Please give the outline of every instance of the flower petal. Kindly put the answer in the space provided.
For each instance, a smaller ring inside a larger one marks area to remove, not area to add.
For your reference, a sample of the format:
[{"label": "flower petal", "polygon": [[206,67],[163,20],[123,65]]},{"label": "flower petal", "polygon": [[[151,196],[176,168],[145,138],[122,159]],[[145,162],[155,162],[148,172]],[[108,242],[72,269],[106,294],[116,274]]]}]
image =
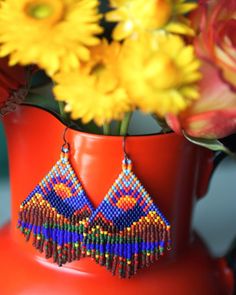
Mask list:
[{"label": "flower petal", "polygon": [[183,129],[188,135],[193,137],[213,139],[225,137],[236,132],[236,94],[224,80],[222,79],[221,74],[218,69],[209,63],[203,61],[203,69],[202,67],[203,79],[199,82],[201,98],[195,102],[188,108],[178,116],[171,115],[169,114],[166,118],[168,125],[177,133],[181,134]]},{"label": "flower petal", "polygon": [[211,139],[216,138],[222,138],[227,136],[236,132],[236,108],[234,109],[211,111],[186,118],[184,124],[183,128],[187,134],[194,137]]}]

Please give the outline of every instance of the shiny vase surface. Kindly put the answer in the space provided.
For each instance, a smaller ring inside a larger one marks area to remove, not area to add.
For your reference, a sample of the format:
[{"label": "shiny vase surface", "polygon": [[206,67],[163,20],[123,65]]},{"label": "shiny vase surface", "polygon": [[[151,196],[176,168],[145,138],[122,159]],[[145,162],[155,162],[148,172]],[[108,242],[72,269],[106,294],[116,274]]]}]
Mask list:
[{"label": "shiny vase surface", "polygon": [[[17,112],[7,115],[4,119],[4,124],[8,145],[10,168],[11,194],[11,223],[0,229],[0,258],[1,264],[0,295],[55,295],[87,295],[95,293],[105,295],[111,294],[116,295],[121,294],[138,295],[145,294],[154,295],[158,294],[167,295],[232,295],[233,282],[232,275],[223,259],[217,260],[212,259],[205,247],[192,231],[191,226],[192,210],[196,200],[205,194],[212,169],[212,154],[207,150],[194,146],[183,138],[174,134],[139,136],[128,137],[126,141],[126,150],[133,162],[133,170],[171,224],[172,230],[173,249],[158,261],[146,269],[141,269],[134,278],[126,280],[114,277],[104,268],[98,265],[89,258],[84,258],[77,262],[67,264],[61,268],[46,259],[32,247],[31,242],[26,243],[20,231],[16,229],[19,207],[21,203],[47,173],[59,158],[63,139],[64,126],[49,113],[35,108],[23,106]],[[121,163],[123,158],[122,137],[97,135],[84,133],[70,129],[66,135],[71,147],[70,161],[90,200],[96,208],[99,205],[121,170]]]}]

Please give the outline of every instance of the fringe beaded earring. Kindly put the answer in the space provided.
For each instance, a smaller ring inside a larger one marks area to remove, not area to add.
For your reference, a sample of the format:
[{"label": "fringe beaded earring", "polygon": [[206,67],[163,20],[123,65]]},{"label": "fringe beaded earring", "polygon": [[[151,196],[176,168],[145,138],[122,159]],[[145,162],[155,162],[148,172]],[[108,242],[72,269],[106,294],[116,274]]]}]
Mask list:
[{"label": "fringe beaded earring", "polygon": [[113,275],[117,274],[122,278],[129,278],[137,273],[138,269],[146,267],[158,259],[163,255],[166,246],[169,250],[171,245],[170,230],[170,225],[158,208],[133,172],[131,160],[127,156],[124,149],[125,156],[122,164],[123,170],[109,191],[100,205],[92,215],[89,221],[86,236],[84,240],[84,246],[87,251],[87,255],[92,257],[98,263],[105,266]]},{"label": "fringe beaded earring", "polygon": [[60,266],[65,263],[75,260],[79,260],[81,256],[84,256],[85,252],[82,246],[84,231],[90,216],[94,210],[85,193],[69,161],[69,145],[65,140],[66,127],[64,135],[64,143],[59,161],[55,164],[51,170],[29,195],[25,201],[21,204],[19,216],[18,226],[28,242],[30,238],[31,233],[33,233],[33,246],[40,251],[45,253],[46,258],[52,258]]},{"label": "fringe beaded earring", "polygon": [[33,232],[33,244],[35,248],[45,253],[46,258],[53,257],[60,267],[64,263],[79,259],[85,256],[90,256],[98,263],[105,266],[114,275],[118,274],[122,278],[129,278],[137,273],[137,270],[148,266],[162,256],[165,248],[170,249],[171,242],[170,235],[170,225],[153,201],[132,170],[132,163],[126,154],[124,145],[124,157],[121,173],[98,208],[94,210],[85,193],[69,161],[69,146],[64,137],[64,142],[60,159],[46,176],[30,194],[20,207],[18,226],[28,241]]}]

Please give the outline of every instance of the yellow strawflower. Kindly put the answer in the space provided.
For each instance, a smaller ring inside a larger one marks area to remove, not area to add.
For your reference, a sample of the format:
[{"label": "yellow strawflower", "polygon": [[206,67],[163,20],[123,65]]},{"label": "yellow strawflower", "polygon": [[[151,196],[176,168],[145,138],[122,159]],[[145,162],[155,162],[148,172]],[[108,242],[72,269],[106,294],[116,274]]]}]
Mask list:
[{"label": "yellow strawflower", "polygon": [[197,3],[186,3],[186,0],[110,0],[110,5],[114,9],[106,14],[106,20],[113,22],[118,22],[113,32],[113,38],[116,40],[121,40],[130,36],[140,31],[151,31],[159,29],[164,29],[169,32],[181,34],[194,35],[194,30],[192,30],[188,24],[188,20],[183,15],[197,7]]},{"label": "yellow strawflower", "polygon": [[193,46],[187,46],[179,36],[163,33],[145,34],[136,39],[127,39],[124,44],[120,57],[120,72],[123,84],[132,100],[133,104],[144,112],[153,113],[163,117],[168,113],[172,113],[176,114],[187,107],[190,102],[198,98],[198,91],[195,84],[202,77],[199,71],[200,63],[195,56]]},{"label": "yellow strawflower", "polygon": [[98,125],[102,125],[109,122],[114,119],[119,120],[123,118],[123,115],[131,109],[130,101],[124,88],[121,87],[117,73],[117,63],[120,50],[120,44],[115,42],[110,45],[109,46],[105,40],[102,44],[92,49],[91,56],[91,60],[87,63],[82,65],[79,71],[75,71],[68,73],[59,73],[54,77],[57,84],[54,89],[54,92],[57,100],[64,101],[66,102],[66,111],[71,112],[71,119],[82,119],[83,123],[87,123],[92,120]]},{"label": "yellow strawflower", "polygon": [[4,0],[0,7],[0,56],[10,55],[10,64],[13,65],[19,63],[23,65],[36,64],[40,67],[46,70],[50,76],[59,70],[67,71],[79,67],[81,61],[87,61],[90,55],[88,47],[98,45],[99,39],[95,36],[103,31],[98,22],[101,17],[98,13],[99,0]]}]

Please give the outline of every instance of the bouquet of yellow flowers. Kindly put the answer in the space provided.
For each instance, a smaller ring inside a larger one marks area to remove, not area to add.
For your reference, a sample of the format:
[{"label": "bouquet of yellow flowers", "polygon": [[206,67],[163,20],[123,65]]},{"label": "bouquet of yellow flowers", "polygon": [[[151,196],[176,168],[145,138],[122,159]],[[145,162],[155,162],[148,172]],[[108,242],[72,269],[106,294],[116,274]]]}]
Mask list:
[{"label": "bouquet of yellow flowers", "polygon": [[[236,104],[235,79],[236,75],[235,40],[234,36],[236,4],[234,0],[205,0],[192,2],[184,0],[112,0],[106,1],[88,0],[2,0],[0,3],[0,57],[8,56],[10,67],[19,64],[23,66],[35,65],[46,73],[52,83],[53,98],[59,106],[60,114],[67,123],[86,127],[89,122],[103,127],[103,133],[126,135],[133,112],[137,110],[152,115],[159,123],[185,135],[189,140],[212,149],[224,149],[218,139],[236,132]],[[30,94],[35,93],[40,96],[32,86],[26,103],[30,103]],[[117,124],[116,132],[110,128],[111,124]]]}]

